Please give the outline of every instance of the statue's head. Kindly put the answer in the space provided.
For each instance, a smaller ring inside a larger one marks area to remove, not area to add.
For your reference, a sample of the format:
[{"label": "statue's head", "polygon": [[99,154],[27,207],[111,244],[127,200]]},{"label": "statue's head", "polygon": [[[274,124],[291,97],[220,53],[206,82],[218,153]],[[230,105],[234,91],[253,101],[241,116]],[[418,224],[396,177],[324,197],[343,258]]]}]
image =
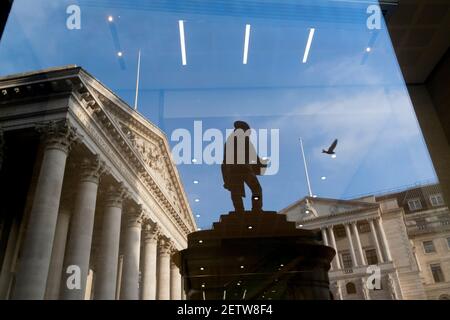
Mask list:
[{"label": "statue's head", "polygon": [[235,130],[239,129],[243,129],[241,130],[246,131],[250,129],[250,127],[246,122],[242,121],[236,121],[235,120],[234,125]]}]

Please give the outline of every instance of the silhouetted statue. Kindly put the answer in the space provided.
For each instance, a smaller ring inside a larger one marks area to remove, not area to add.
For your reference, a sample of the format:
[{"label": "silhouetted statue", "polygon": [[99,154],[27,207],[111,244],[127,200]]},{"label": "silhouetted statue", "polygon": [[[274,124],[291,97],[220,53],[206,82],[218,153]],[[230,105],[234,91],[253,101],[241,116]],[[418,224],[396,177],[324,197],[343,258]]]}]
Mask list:
[{"label": "silhouetted statue", "polygon": [[248,185],[252,193],[252,211],[257,212],[262,212],[262,189],[256,176],[261,174],[261,168],[267,167],[267,164],[259,158],[253,145],[250,140],[250,135],[251,131],[249,125],[243,121],[236,121],[234,124],[235,131],[228,137],[224,147],[224,159],[221,167],[224,183],[224,187],[231,192],[231,198],[236,212],[245,212],[242,196],[245,197],[245,190],[244,183]]},{"label": "silhouetted statue", "polygon": [[335,139],[328,149],[329,150],[324,150],[323,148],[322,153],[330,154],[331,155],[335,154],[335,152],[334,151],[337,145],[338,141],[338,139]]}]

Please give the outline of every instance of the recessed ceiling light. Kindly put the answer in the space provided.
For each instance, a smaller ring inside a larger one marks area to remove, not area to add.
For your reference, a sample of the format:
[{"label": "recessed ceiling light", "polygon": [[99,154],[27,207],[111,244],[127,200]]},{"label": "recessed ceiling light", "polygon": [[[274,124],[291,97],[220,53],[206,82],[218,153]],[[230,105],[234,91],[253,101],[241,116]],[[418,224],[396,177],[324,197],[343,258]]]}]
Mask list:
[{"label": "recessed ceiling light", "polygon": [[108,20],[109,22],[113,22],[114,18],[113,20],[113,16],[108,16]]},{"label": "recessed ceiling light", "polygon": [[243,64],[247,64],[248,56],[248,49],[249,45],[250,31],[251,27],[250,24],[246,24],[245,32],[244,47],[243,60]]},{"label": "recessed ceiling light", "polygon": [[302,227],[303,227],[303,224],[300,224],[297,226]]},{"label": "recessed ceiling light", "polygon": [[203,240],[199,240],[198,243],[202,244],[203,242]]},{"label": "recessed ceiling light", "polygon": [[249,225],[251,226],[248,226],[249,231],[250,230],[253,229],[253,226]]},{"label": "recessed ceiling light", "polygon": [[204,271],[204,267],[200,267],[200,270],[203,271]]},{"label": "recessed ceiling light", "polygon": [[303,63],[306,63],[308,59],[309,53],[311,46],[315,31],[315,28],[310,28],[309,36],[308,37],[307,44],[305,50],[303,59]]},{"label": "recessed ceiling light", "polygon": [[184,22],[183,20],[179,20],[179,28],[180,42],[181,54],[182,60],[182,64],[183,66],[187,64],[186,53],[185,39],[184,26]]},{"label": "recessed ceiling light", "polygon": [[205,288],[205,284],[202,284],[201,287],[204,288]]},{"label": "recessed ceiling light", "polygon": [[284,267],[284,264],[280,264],[280,267]]},{"label": "recessed ceiling light", "polygon": [[322,176],[321,179],[322,180],[326,180],[327,179],[326,176]]},{"label": "recessed ceiling light", "polygon": [[244,269],[244,265],[241,265],[240,268],[243,269]]},{"label": "recessed ceiling light", "polygon": [[120,51],[116,53],[118,54],[117,55],[120,57],[124,56],[122,55],[124,54]]}]

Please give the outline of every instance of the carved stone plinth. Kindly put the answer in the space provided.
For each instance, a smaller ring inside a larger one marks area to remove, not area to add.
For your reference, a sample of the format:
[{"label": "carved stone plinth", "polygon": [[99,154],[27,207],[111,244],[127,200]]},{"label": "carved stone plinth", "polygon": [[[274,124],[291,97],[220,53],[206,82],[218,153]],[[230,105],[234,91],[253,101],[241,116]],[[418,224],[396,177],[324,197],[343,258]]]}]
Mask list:
[{"label": "carved stone plinth", "polygon": [[322,245],[320,233],[296,228],[294,222],[287,222],[285,216],[272,212],[255,213],[247,212],[242,214],[234,213],[222,215],[219,222],[213,224],[213,229],[191,233],[188,237],[188,248],[175,254],[174,261],[179,266],[185,282],[184,286],[188,300],[257,299],[261,300],[280,299],[300,300],[313,299],[330,299],[328,271],[335,252],[331,247]]}]

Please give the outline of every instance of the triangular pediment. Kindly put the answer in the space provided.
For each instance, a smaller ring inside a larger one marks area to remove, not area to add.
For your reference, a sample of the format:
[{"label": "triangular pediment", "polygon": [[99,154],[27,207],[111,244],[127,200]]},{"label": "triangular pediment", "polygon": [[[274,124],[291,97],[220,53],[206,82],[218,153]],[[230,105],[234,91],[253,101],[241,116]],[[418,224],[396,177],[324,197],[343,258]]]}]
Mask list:
[{"label": "triangular pediment", "polygon": [[363,210],[370,210],[379,208],[379,204],[368,199],[358,200],[342,200],[326,198],[320,198],[306,197],[279,211],[282,214],[286,214],[289,218],[289,220],[308,220],[339,215],[351,214],[351,213]]},{"label": "triangular pediment", "polygon": [[175,210],[179,214],[193,226],[194,224],[190,208],[178,173],[172,160],[170,153],[170,148],[165,135],[160,129],[149,121],[136,111],[131,109],[125,102],[95,79],[87,75],[83,80],[91,93],[96,96],[101,105],[102,110],[107,116],[110,122],[116,129],[117,133],[121,135],[141,161],[142,165],[151,178],[152,184],[156,184],[159,191]]}]

